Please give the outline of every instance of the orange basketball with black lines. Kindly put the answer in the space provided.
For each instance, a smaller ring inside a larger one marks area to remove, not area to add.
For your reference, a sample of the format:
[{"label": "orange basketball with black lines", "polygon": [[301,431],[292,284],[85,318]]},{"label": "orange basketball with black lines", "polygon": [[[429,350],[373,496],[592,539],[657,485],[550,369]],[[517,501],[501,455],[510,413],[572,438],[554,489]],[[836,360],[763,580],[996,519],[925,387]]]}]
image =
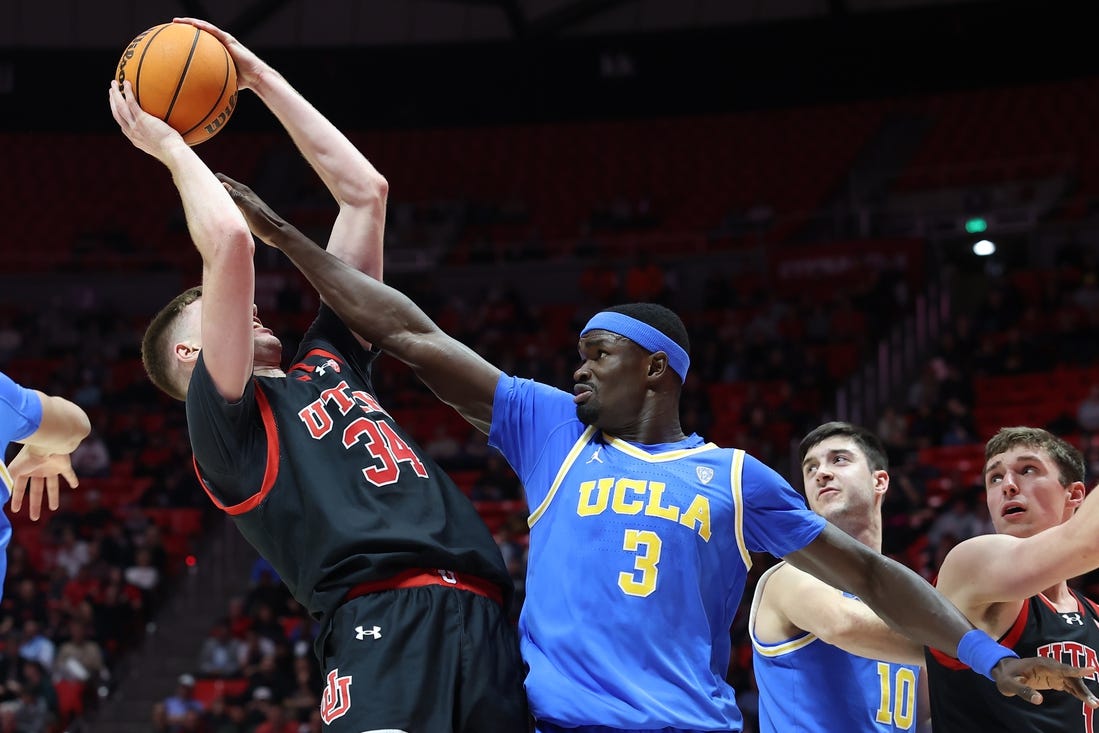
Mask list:
[{"label": "orange basketball with black lines", "polygon": [[116,70],[116,78],[120,86],[126,80],[130,81],[136,100],[143,110],[163,120],[180,133],[189,145],[196,145],[208,139],[221,130],[233,113],[237,98],[237,78],[235,65],[225,46],[210,33],[190,25],[181,23],[165,23],[151,28],[134,38],[123,53]]}]

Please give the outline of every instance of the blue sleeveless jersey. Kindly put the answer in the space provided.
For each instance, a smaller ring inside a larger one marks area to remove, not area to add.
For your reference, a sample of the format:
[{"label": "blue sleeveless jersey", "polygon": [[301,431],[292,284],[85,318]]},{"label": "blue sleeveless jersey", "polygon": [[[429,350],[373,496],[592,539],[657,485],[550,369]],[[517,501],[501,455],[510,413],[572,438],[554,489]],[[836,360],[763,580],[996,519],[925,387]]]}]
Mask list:
[{"label": "blue sleeveless jersey", "polygon": [[620,729],[741,730],[733,689],[724,681],[730,658],[730,628],[744,589],[752,551],[765,551],[779,557],[800,549],[817,537],[825,523],[779,475],[741,450],[722,449],[694,435],[676,444],[639,446],[600,433],[578,421],[572,395],[535,382],[502,376],[496,389],[489,443],[501,451],[523,482],[531,511],[526,603],[520,619],[522,653],[529,668],[526,687],[535,718],[565,727],[597,725]]},{"label": "blue sleeveless jersey", "polygon": [[[920,667],[892,663],[855,656],[808,633],[778,644],[764,644],[755,637],[755,602],[749,624],[753,648],[753,669],[759,694],[759,733],[886,733],[916,730],[917,721],[917,695]],[[764,585],[777,566],[761,576],[756,593],[757,600]]]},{"label": "blue sleeveless jersey", "polygon": [[[40,427],[42,416],[42,402],[34,391],[19,385],[4,373],[0,371],[0,507],[10,499],[13,481],[4,460],[10,442],[22,440],[35,432]],[[0,597],[2,597],[3,582],[6,575],[6,550],[11,538],[11,525],[5,511],[0,511]]]}]

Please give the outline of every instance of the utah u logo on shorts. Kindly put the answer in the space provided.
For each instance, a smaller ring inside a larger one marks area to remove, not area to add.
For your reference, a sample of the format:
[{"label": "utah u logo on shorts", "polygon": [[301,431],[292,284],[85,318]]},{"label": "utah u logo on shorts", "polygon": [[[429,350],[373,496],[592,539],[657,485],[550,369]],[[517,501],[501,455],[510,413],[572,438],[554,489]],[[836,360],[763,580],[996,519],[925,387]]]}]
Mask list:
[{"label": "utah u logo on shorts", "polygon": [[346,714],[351,708],[350,688],[352,680],[351,676],[339,676],[337,667],[327,674],[327,684],[323,694],[320,709],[322,721],[327,725]]}]

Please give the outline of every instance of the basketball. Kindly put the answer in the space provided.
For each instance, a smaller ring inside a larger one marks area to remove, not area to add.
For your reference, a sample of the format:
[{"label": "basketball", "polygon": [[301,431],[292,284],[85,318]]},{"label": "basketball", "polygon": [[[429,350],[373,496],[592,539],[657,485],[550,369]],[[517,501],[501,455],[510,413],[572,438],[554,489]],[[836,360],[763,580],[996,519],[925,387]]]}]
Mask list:
[{"label": "basketball", "polygon": [[120,87],[125,79],[130,81],[136,100],[143,110],[163,120],[180,133],[187,144],[196,145],[208,139],[222,129],[232,114],[237,101],[237,82],[235,65],[227,49],[212,34],[191,25],[180,23],[165,23],[151,28],[134,38],[126,48],[117,66],[116,77]]}]

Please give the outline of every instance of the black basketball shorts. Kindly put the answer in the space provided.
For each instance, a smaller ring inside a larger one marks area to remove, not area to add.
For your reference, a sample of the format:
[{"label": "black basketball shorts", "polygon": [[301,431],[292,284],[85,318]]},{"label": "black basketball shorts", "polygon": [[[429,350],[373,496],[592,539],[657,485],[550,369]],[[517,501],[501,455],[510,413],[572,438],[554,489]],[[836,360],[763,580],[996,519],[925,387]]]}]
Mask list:
[{"label": "black basketball shorts", "polygon": [[327,733],[527,733],[531,730],[523,684],[525,671],[520,658],[517,635],[498,602],[476,592],[440,585],[374,591],[348,600],[335,611],[321,666],[325,681],[320,711]]}]

